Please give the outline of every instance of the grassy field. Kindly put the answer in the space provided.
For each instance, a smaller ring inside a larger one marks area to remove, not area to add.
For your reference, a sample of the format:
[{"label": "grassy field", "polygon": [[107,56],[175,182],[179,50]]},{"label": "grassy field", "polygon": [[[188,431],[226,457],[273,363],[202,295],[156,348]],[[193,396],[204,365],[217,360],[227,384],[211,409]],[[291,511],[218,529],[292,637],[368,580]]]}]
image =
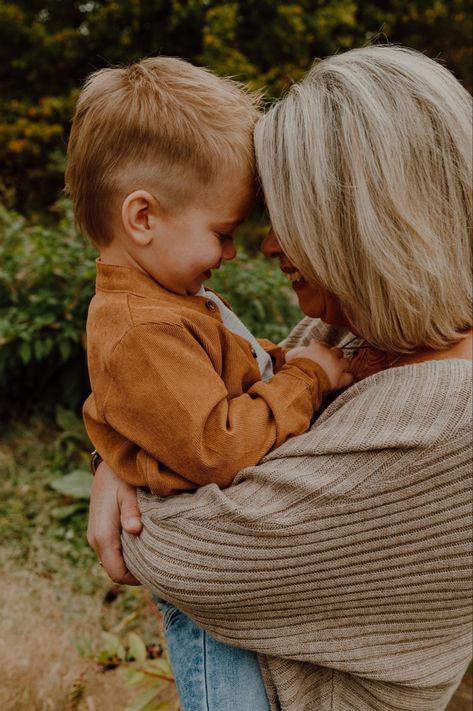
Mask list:
[{"label": "grassy field", "polygon": [[[2,433],[0,447],[0,524],[3,536],[0,548],[0,607],[2,611],[0,622],[0,708],[5,711],[123,711],[127,707],[135,711],[174,710],[177,704],[173,682],[162,678],[167,676],[160,621],[145,591],[138,588],[116,588],[109,580],[85,542],[87,499],[60,493],[51,486],[69,472],[87,470],[89,446],[79,420],[70,413],[59,410],[55,425],[35,418],[26,425],[12,424]],[[472,674],[470,668],[448,711],[472,711]],[[136,647],[128,649],[128,658],[146,648],[146,660],[128,661],[120,658],[126,655],[131,633]],[[146,664],[161,673],[150,680]],[[157,701],[145,701],[159,686]]]}]

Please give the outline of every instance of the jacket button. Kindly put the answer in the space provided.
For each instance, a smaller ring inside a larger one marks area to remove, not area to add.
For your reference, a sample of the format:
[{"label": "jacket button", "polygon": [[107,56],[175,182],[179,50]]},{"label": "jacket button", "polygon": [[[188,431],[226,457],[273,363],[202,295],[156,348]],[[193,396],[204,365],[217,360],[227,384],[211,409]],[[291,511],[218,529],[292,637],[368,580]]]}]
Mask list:
[{"label": "jacket button", "polygon": [[217,307],[215,303],[211,301],[206,301],[205,303],[206,309],[212,312],[216,311]]}]

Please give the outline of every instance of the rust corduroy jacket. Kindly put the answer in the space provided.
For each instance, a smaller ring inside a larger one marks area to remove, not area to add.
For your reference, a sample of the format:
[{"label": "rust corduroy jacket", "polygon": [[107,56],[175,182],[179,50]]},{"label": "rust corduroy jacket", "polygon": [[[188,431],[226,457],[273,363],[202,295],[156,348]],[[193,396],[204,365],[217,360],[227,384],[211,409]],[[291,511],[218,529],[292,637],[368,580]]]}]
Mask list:
[{"label": "rust corduroy jacket", "polygon": [[301,358],[285,365],[283,349],[263,339],[259,342],[271,354],[276,373],[270,382],[262,382],[253,350],[247,340],[226,329],[215,303],[200,296],[181,296],[165,290],[151,278],[135,269],[105,265],[98,261],[96,291],[90,306],[87,327],[87,352],[92,392],[84,406],[84,419],[89,436],[101,455],[123,479],[134,485],[149,486],[154,493],[164,496],[179,490],[189,490],[213,481],[222,487],[228,486],[240,469],[255,464],[273,447],[306,430],[327,386],[327,379],[322,369],[310,360]]}]

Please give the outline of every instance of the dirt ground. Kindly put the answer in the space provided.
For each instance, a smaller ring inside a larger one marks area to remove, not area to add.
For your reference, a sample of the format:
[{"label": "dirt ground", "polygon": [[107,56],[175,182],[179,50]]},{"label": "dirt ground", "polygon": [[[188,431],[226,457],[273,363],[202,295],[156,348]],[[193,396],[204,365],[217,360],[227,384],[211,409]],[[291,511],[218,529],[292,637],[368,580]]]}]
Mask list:
[{"label": "dirt ground", "polygon": [[75,595],[72,599],[65,591],[54,587],[46,580],[27,572],[3,572],[0,580],[0,608],[2,612],[0,626],[0,667],[2,671],[0,685],[0,708],[4,711],[64,711],[68,708],[77,686],[86,687],[78,709],[86,711],[103,711],[124,709],[130,698],[130,690],[126,687],[122,670],[114,670],[103,674],[95,663],[83,660],[74,644],[86,638],[94,640],[100,627],[100,607],[88,596]]}]

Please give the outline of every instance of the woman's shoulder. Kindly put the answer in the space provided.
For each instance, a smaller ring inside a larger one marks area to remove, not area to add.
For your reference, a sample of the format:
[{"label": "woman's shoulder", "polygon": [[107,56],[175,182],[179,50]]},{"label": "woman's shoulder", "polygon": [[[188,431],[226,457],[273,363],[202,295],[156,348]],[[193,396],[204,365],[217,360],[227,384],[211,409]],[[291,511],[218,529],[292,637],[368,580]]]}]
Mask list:
[{"label": "woman's shoulder", "polygon": [[471,430],[472,394],[472,365],[468,360],[452,359],[434,360],[384,370],[357,383],[343,393],[324,414],[328,419],[343,411],[343,418],[349,413],[356,413],[360,425],[376,419],[379,429],[389,427],[390,431],[409,432],[419,437],[423,431],[426,437],[433,437],[439,432],[451,434],[459,428],[466,427]]}]

